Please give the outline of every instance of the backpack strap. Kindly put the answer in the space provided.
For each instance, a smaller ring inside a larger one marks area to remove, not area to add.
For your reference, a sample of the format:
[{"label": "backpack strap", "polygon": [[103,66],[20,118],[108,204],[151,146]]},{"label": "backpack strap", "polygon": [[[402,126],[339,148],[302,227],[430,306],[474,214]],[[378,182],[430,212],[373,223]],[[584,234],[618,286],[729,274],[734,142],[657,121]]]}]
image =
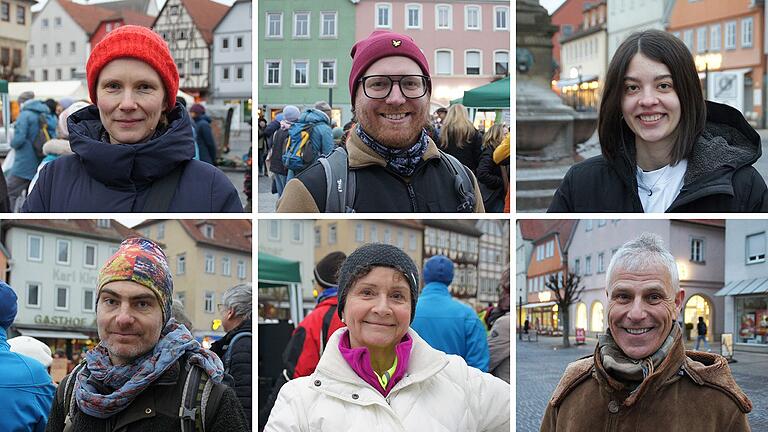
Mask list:
[{"label": "backpack strap", "polygon": [[223,362],[224,367],[224,371],[228,373],[230,369],[232,354],[232,349],[238,340],[243,337],[252,337],[252,332],[240,332],[235,335],[229,342],[225,350]]},{"label": "backpack strap", "polygon": [[355,174],[354,170],[350,170],[348,164],[348,156],[345,148],[338,147],[327,156],[318,159],[324,170],[326,179],[326,188],[327,186],[325,213],[353,213],[356,211],[351,206],[354,202],[355,191],[356,187]]},{"label": "backpack strap", "polygon": [[75,400],[74,383],[76,380],[75,378],[87,363],[81,361],[73,370],[60,385],[64,385],[65,390],[63,395],[64,411],[66,413],[64,423],[63,432],[69,432],[73,430],[73,419],[76,405]]},{"label": "backpack strap", "polygon": [[457,208],[457,212],[473,212],[476,204],[476,200],[473,183],[463,164],[453,156],[443,151],[438,149],[440,154],[440,158],[443,162],[454,175],[454,187],[461,201]]},{"label": "backpack strap", "polygon": [[154,181],[150,188],[149,193],[142,210],[144,212],[168,212],[170,205],[176,189],[179,183],[181,175],[186,166],[186,161],[178,165],[168,174]]},{"label": "backpack strap", "polygon": [[320,337],[320,345],[319,352],[320,356],[322,356],[325,346],[326,341],[328,337],[329,328],[334,315],[336,314],[337,309],[338,305],[331,305],[328,311],[324,314],[322,325]]},{"label": "backpack strap", "polygon": [[182,397],[179,411],[179,415],[181,426],[181,432],[193,432],[198,430],[198,418],[202,415],[196,407],[199,406],[197,397],[200,387],[202,375],[208,375],[203,373],[202,369],[191,364],[187,363],[187,373],[182,393]]}]

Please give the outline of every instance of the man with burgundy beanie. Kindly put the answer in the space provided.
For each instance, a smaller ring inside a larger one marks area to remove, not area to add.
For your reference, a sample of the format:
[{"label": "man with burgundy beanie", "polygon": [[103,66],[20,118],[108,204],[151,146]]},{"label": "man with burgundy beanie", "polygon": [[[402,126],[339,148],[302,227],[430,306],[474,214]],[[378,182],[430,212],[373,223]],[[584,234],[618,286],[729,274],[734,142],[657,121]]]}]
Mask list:
[{"label": "man with burgundy beanie", "polygon": [[[343,163],[343,172],[325,167],[325,163],[320,160],[289,181],[278,204],[278,212],[484,212],[483,205],[475,176],[464,166],[440,151],[423,129],[427,126],[432,86],[428,62],[414,40],[409,36],[387,31],[375,31],[365,39],[358,41],[351,49],[352,65],[349,84],[353,112],[358,125],[352,130],[345,149],[338,149],[326,158],[329,166],[335,167],[340,158]],[[334,184],[328,188],[328,178]]]}]

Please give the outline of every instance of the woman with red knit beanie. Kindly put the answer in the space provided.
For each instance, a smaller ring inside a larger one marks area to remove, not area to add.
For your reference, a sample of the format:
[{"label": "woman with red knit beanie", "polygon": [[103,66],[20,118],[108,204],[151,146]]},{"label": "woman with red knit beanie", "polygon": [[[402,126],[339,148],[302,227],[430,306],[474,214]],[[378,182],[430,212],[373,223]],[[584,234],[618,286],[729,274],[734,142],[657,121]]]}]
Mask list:
[{"label": "woman with red knit beanie", "polygon": [[87,80],[90,98],[94,104],[72,114],[68,121],[71,148],[74,154],[57,159],[44,167],[22,210],[26,212],[242,212],[243,208],[236,189],[223,173],[211,165],[193,159],[195,153],[191,119],[182,105],[176,103],[179,81],[179,74],[166,42],[156,33],[145,27],[126,25],[112,31],[93,48],[86,66]]}]

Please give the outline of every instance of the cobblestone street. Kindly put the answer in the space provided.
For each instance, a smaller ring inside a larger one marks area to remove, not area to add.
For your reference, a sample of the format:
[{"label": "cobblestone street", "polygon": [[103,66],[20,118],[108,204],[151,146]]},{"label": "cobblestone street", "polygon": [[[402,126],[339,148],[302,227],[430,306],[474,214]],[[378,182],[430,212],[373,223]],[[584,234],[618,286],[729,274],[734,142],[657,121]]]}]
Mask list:
[{"label": "cobblestone street", "polygon": [[[548,401],[568,363],[594,352],[595,339],[587,339],[587,344],[564,349],[560,347],[563,338],[547,337],[539,337],[539,342],[522,342],[516,339],[516,432],[537,432]],[[768,431],[768,355],[736,352],[735,357],[737,362],[730,365],[737,382],[753,402],[753,410],[749,415],[750,425],[753,431]],[[713,350],[720,347],[713,344]]]}]

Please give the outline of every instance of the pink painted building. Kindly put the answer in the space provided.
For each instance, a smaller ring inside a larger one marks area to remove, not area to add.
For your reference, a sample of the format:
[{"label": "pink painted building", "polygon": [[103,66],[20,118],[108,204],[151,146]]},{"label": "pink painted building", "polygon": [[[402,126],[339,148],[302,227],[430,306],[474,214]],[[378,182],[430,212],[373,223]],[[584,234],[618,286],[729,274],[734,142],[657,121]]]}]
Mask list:
[{"label": "pink painted building", "polygon": [[356,4],[355,21],[355,39],[360,40],[377,30],[393,31],[411,36],[422,50],[428,60],[433,82],[432,105],[447,106],[451,100],[462,97],[464,91],[492,82],[509,74],[512,9],[508,0],[487,0],[472,2],[450,0],[424,2],[396,0],[383,1],[373,0],[361,0]]}]

